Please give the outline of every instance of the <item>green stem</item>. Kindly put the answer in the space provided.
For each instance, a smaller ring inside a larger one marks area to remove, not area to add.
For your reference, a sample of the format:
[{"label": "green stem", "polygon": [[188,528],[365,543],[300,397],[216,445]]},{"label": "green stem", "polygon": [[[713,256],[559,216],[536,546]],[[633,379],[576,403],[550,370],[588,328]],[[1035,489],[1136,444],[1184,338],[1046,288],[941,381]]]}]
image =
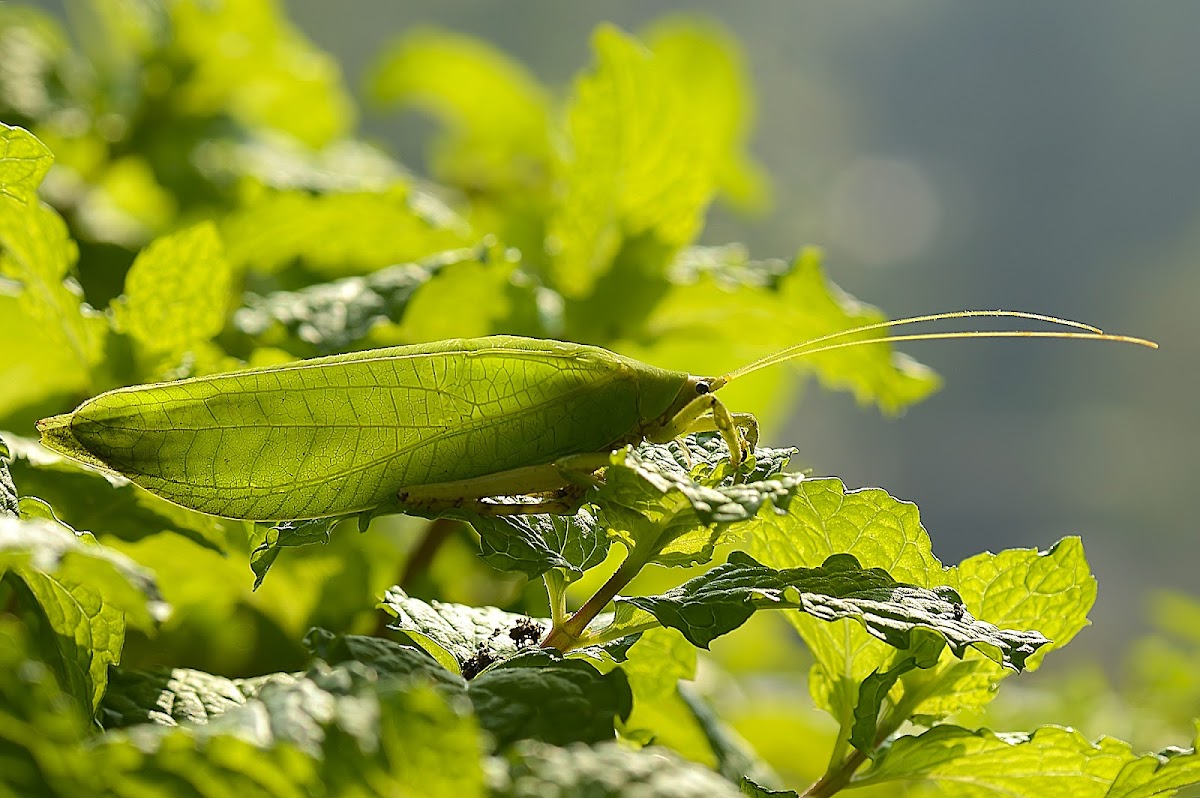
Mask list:
[{"label": "green stem", "polygon": [[644,545],[639,543],[634,546],[627,558],[607,581],[585,602],[583,606],[561,624],[556,623],[542,643],[542,648],[555,648],[564,653],[577,647],[586,627],[641,570],[658,550],[657,545]]},{"label": "green stem", "polygon": [[403,589],[407,591],[411,589],[417,578],[425,572],[444,543],[459,528],[461,521],[445,518],[435,518],[427,524],[422,538],[418,545],[408,557],[398,584]]},{"label": "green stem", "polygon": [[824,798],[835,794],[848,785],[855,772],[867,760],[867,755],[861,751],[855,749],[838,768],[829,771],[803,793],[801,798]]},{"label": "green stem", "polygon": [[547,592],[552,622],[552,628],[558,628],[566,621],[566,580],[562,571],[554,568],[542,575]]}]

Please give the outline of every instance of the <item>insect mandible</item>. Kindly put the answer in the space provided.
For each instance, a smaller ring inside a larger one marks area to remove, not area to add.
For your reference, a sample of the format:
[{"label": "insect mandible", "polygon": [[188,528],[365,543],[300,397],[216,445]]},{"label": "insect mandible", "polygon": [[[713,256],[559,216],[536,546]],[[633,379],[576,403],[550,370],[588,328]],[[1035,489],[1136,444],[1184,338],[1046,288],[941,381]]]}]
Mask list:
[{"label": "insect mandible", "polygon": [[[753,414],[729,411],[715,393],[738,377],[784,361],[841,348],[887,342],[985,337],[1047,337],[1117,341],[1158,348],[1141,338],[1106,334],[1091,325],[1019,311],[960,311],[882,322],[823,336],[785,349],[716,378],[657,368],[594,346],[511,336],[459,339],[357,352],[262,368],[111,390],[86,401],[73,412],[38,421],[43,444],[73,459],[122,476],[162,498],[205,514],[258,521],[300,520],[357,514],[385,506],[430,513],[465,505],[490,514],[573,512],[581,496],[579,476],[599,471],[615,448],[644,441],[661,443],[694,431],[716,431],[726,440],[735,469],[757,442],[758,430]],[[1061,324],[1075,331],[1010,330],[924,333],[845,339],[855,335],[909,324],[985,316],[1017,318]]]}]

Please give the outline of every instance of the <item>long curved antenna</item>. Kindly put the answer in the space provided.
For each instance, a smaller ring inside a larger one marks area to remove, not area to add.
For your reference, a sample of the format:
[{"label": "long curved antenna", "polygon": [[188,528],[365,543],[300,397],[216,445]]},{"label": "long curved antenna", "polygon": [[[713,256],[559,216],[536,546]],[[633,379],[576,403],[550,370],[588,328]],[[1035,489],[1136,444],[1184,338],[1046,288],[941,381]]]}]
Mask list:
[{"label": "long curved antenna", "polygon": [[[1108,334],[1090,324],[1029,312],[999,310],[989,311],[972,310],[918,316],[866,325],[826,335],[783,349],[712,380],[710,388],[714,391],[735,379],[763,368],[795,358],[850,347],[892,342],[954,339],[965,338],[1053,338],[1106,341],[1128,343],[1158,349],[1157,343],[1137,337]],[[1009,330],[995,331],[970,331],[910,334],[831,342],[844,337],[878,329],[942,320],[981,317],[1001,317],[1026,319],[1046,322],[1087,331],[1081,332]]]}]

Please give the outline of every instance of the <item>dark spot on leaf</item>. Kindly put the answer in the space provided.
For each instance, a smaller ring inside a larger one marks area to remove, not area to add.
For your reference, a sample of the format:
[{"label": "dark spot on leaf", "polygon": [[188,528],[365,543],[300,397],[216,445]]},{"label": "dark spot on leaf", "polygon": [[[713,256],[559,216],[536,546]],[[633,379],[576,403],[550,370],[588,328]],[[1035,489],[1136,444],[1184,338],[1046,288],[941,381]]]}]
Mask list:
[{"label": "dark spot on leaf", "polygon": [[475,653],[465,661],[461,663],[461,671],[463,678],[468,680],[472,679],[492,664],[497,661],[498,658],[488,650],[485,644],[480,644]]},{"label": "dark spot on leaf", "polygon": [[537,643],[541,639],[542,633],[542,628],[531,619],[527,617],[523,617],[515,623],[508,633],[509,637],[515,642],[518,647]]}]

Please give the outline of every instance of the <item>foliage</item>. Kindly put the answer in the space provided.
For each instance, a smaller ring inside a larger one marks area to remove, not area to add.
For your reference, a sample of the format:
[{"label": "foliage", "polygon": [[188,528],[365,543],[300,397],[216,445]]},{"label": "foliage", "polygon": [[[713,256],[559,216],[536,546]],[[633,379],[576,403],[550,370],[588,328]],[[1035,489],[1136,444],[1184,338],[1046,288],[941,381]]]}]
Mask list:
[{"label": "foliage", "polygon": [[[605,25],[594,34],[592,59],[560,102],[523,67],[482,42],[442,30],[410,30],[384,50],[366,88],[376,110],[421,109],[438,119],[426,182],[355,134],[356,110],[336,63],[306,40],[270,1],[121,3],[79,2],[76,30],[20,4],[0,7],[0,340],[0,429],[0,789],[2,795],[193,793],[263,795],[794,795],[827,796],[850,787],[887,794],[1167,796],[1200,783],[1198,754],[1159,740],[1192,733],[1200,611],[1189,597],[1165,597],[1174,626],[1139,645],[1128,698],[1160,753],[1138,754],[1129,743],[1054,726],[995,733],[979,719],[1015,673],[1033,670],[1083,628],[1097,591],[1078,537],[1037,549],[980,554],[948,567],[936,559],[915,507],[877,489],[855,489],[790,468],[794,450],[760,447],[737,469],[719,436],[708,434],[614,450],[576,515],[478,516],[466,509],[435,521],[382,514],[267,527],[201,515],[46,450],[32,439],[33,423],[107,389],[379,346],[503,332],[594,343],[659,366],[715,375],[789,343],[885,319],[826,280],[818,251],[806,247],[793,260],[752,260],[739,246],[701,247],[696,240],[713,203],[760,207],[769,187],[746,149],[751,98],[738,47],[723,31],[696,19],[665,19],[637,36]],[[915,362],[874,345],[801,360],[822,384],[893,413],[930,394],[937,378]],[[731,407],[768,414],[789,392],[777,369],[756,373],[721,393]],[[818,730],[796,685],[832,720]],[[1034,726],[1001,704],[991,718]]]}]

